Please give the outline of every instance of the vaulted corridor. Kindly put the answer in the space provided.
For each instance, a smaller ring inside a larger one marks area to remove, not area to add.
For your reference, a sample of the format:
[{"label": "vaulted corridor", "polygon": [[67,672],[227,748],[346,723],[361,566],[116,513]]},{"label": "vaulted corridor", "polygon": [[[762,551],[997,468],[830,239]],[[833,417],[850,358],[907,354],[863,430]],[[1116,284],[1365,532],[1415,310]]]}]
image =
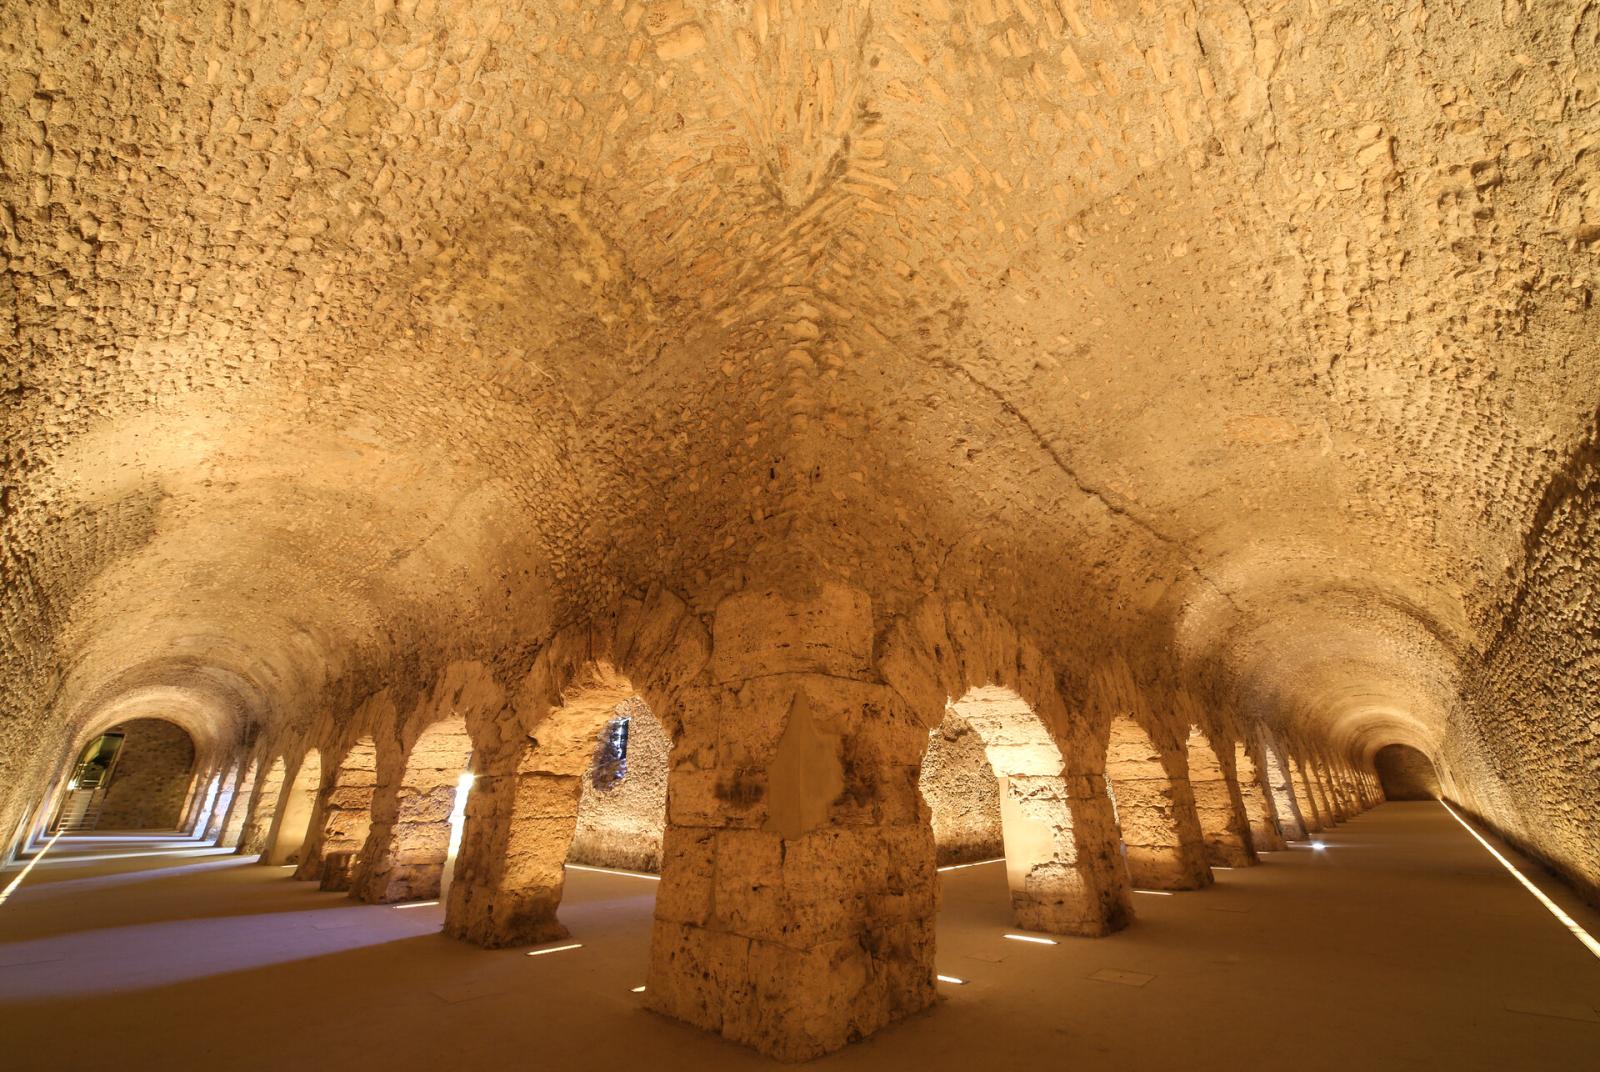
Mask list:
[{"label": "vaulted corridor", "polygon": [[961,1066],[1570,1068],[1595,1047],[1591,952],[1474,842],[1457,817],[1509,847],[1582,920],[1600,904],[1600,3],[1451,0],[6,0],[0,3],[0,869],[2,1072],[79,1060],[74,1021],[101,1026],[144,1065],[275,1068],[832,1062]]},{"label": "vaulted corridor", "polygon": [[[827,1067],[1011,1068],[1053,1053],[1081,1068],[1583,1069],[1600,1049],[1600,963],[1434,801],[1386,804],[1308,842],[1269,855],[1263,867],[1222,872],[1211,889],[1166,895],[1136,893],[1141,925],[1104,940],[1062,938],[1056,946],[1014,942],[1002,864],[982,863],[943,872],[938,969],[966,985],[943,984],[939,1015],[908,1022],[825,1060]],[[643,1011],[640,999],[656,882],[624,873],[572,870],[563,913],[579,947],[529,959],[521,949],[484,953],[441,936],[441,909],[358,905],[237,857],[187,847],[156,857],[169,843],[157,839],[58,844],[0,915],[0,1015],[7,1025],[8,1069],[72,1072],[105,1067],[96,1047],[73,1048],[85,1021],[115,1042],[118,1067],[131,1071],[214,1066],[265,1072],[310,1059],[319,1067],[508,1067],[536,1057],[545,1068],[640,1060],[659,1068],[770,1067],[766,1060]],[[1511,857],[1590,932],[1600,934],[1600,916],[1513,853]]]}]

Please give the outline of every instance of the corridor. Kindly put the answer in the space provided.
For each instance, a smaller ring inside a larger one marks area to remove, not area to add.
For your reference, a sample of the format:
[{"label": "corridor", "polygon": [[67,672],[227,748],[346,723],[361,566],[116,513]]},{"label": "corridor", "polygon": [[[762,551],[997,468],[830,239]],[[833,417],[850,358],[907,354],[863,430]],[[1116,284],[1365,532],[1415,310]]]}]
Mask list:
[{"label": "corridor", "polygon": [[[1327,831],[1246,869],[1221,869],[1206,891],[1134,894],[1139,924],[1099,940],[1060,937],[1055,946],[1015,940],[1001,863],[944,870],[937,970],[964,983],[941,982],[941,1005],[819,1062],[837,1068],[1008,1069],[1047,1053],[1069,1068],[1304,1069],[1579,1069],[1600,1053],[1600,963],[1436,802],[1392,802]],[[656,882],[651,877],[571,867],[561,913],[572,937],[542,948],[579,945],[530,958],[526,949],[486,951],[442,937],[439,906],[364,905],[289,879],[290,871],[178,839],[64,837],[0,908],[0,1010],[8,1071],[103,1069],[111,1046],[117,1070],[192,1069],[547,1067],[769,1068],[773,1061],[641,1009]],[[1490,840],[1590,933],[1600,933],[1600,917],[1525,859]]]}]

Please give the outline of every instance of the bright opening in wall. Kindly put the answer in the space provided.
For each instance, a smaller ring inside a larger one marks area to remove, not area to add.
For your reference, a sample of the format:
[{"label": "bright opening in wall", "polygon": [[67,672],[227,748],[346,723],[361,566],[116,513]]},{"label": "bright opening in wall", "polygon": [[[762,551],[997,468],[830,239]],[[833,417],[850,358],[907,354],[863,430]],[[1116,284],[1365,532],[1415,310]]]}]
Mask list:
[{"label": "bright opening in wall", "polygon": [[446,900],[452,879],[463,834],[467,803],[476,776],[469,771],[462,771],[457,780],[457,786],[449,820],[449,840],[440,887],[440,900]]}]

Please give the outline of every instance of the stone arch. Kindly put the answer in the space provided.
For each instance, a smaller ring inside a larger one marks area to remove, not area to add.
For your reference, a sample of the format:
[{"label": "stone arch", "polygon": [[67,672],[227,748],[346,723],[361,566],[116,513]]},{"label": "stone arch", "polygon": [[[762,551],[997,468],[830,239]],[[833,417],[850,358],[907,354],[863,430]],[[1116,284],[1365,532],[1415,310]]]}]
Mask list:
[{"label": "stone arch", "polygon": [[202,835],[205,827],[210,821],[211,816],[220,795],[224,773],[221,769],[214,767],[207,771],[201,782],[203,789],[196,794],[194,806],[183,827],[192,836],[197,838]]},{"label": "stone arch", "polygon": [[358,738],[338,759],[321,802],[321,814],[313,847],[304,855],[295,877],[304,880],[320,880],[320,889],[332,891],[348,891],[357,866],[356,862],[371,830],[373,799],[377,784],[377,746],[371,734]]},{"label": "stone arch", "polygon": [[591,769],[599,736],[620,706],[637,701],[636,691],[628,680],[607,670],[598,670],[594,679],[566,694],[564,703],[537,722],[522,747],[510,786],[510,805],[499,861],[510,859],[514,866],[482,869],[482,846],[476,836],[470,848],[464,836],[457,882],[452,886],[450,912],[457,922],[446,926],[449,933],[489,947],[543,942],[567,936],[567,930],[556,918],[564,886],[565,866],[573,844],[584,779]]},{"label": "stone arch", "polygon": [[1288,766],[1277,744],[1272,740],[1263,738],[1260,743],[1266,787],[1273,803],[1281,834],[1285,842],[1302,839],[1308,834],[1296,800]]},{"label": "stone arch", "polygon": [[1097,936],[1106,933],[1109,925],[1101,906],[1080,873],[1064,771],[1066,765],[1059,746],[1030,706],[1009,688],[990,686],[975,688],[948,706],[943,724],[930,733],[930,742],[956,727],[967,726],[978,736],[998,788],[998,806],[1003,847],[1014,918],[1022,928],[1057,933]]},{"label": "stone arch", "polygon": [[123,739],[99,802],[96,830],[180,830],[199,782],[195,737],[186,727],[165,718],[135,718],[118,723],[104,733],[121,734]]},{"label": "stone arch", "polygon": [[1106,770],[1107,781],[1123,843],[1129,877],[1135,886],[1174,890],[1202,888],[1213,881],[1197,838],[1185,837],[1177,790],[1161,753],[1150,733],[1131,714],[1114,716],[1109,727]]},{"label": "stone arch", "polygon": [[449,851],[451,815],[474,749],[464,716],[451,716],[428,724],[406,753],[402,776],[391,792],[374,791],[371,825],[351,887],[351,895],[370,904],[437,898],[444,883],[444,868]]},{"label": "stone arch", "polygon": [[1127,925],[1133,916],[1127,876],[1116,851],[1115,820],[1098,760],[1101,753],[1085,718],[1071,718],[1053,673],[1039,649],[1004,619],[966,603],[934,599],[928,599],[893,628],[880,645],[878,667],[885,681],[903,700],[934,744],[951,708],[980,738],[991,777],[1009,780],[995,801],[1002,815],[1001,830],[1032,831],[1037,837],[1003,842],[1016,917],[1042,929],[1085,935],[1104,935]]},{"label": "stone arch", "polygon": [[269,841],[269,847],[263,852],[262,863],[274,866],[298,863],[312,824],[320,787],[322,765],[320,751],[311,747],[302,757],[294,775],[281,795],[276,819]]},{"label": "stone arch", "polygon": [[[672,595],[654,590],[641,600],[625,600],[612,616],[562,629],[544,645],[509,699],[522,734],[507,734],[499,718],[475,719],[474,738],[480,750],[477,782],[468,807],[446,914],[445,933],[487,947],[543,942],[567,933],[556,917],[581,794],[578,782],[591,763],[600,729],[620,704],[637,698],[656,717],[673,745],[666,797],[667,823],[662,838],[660,896],[673,904],[695,896],[684,891],[709,880],[696,855],[704,835],[692,824],[707,784],[684,791],[677,747],[683,728],[677,697],[705,668],[711,650],[704,626]],[[685,940],[682,930],[691,922],[663,909],[658,898],[651,974],[662,961],[662,947]],[[487,716],[499,715],[506,699],[479,705]],[[659,1000],[668,984],[656,978],[650,988]]]},{"label": "stone arch", "polygon": [[255,790],[261,762],[258,758],[247,758],[241,778],[236,786],[234,795],[223,822],[218,840],[219,847],[236,847],[240,845]]},{"label": "stone arch", "polygon": [[285,757],[281,754],[269,762],[266,770],[260,777],[256,785],[237,850],[241,854],[262,854],[267,846],[268,836],[274,822],[285,783],[287,768]]},{"label": "stone arch", "polygon": [[1258,862],[1251,844],[1247,819],[1244,813],[1242,797],[1234,778],[1206,732],[1198,725],[1192,725],[1187,739],[1187,761],[1190,785],[1201,830],[1208,864],[1227,867],[1251,866]]}]

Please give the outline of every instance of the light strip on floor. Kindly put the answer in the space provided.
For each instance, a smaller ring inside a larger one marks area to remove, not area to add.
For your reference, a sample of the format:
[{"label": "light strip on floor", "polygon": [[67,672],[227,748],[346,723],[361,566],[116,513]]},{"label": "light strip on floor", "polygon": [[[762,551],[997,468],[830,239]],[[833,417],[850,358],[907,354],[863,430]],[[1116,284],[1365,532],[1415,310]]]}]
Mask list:
[{"label": "light strip on floor", "polygon": [[1528,879],[1442,799],[1441,804],[1460,825],[1465,829],[1596,957],[1600,959],[1600,943],[1568,914],[1551,900],[1547,895]]},{"label": "light strip on floor", "polygon": [[530,951],[526,955],[530,956],[535,956],[581,948],[582,943],[574,943],[565,945],[551,947]]},{"label": "light strip on floor", "polygon": [[430,901],[412,902],[393,905],[392,907],[396,909],[408,909],[440,905],[440,901],[436,900],[428,900]]},{"label": "light strip on floor", "polygon": [[646,991],[646,985],[641,985],[630,989],[632,993],[642,993]]},{"label": "light strip on floor", "polygon": [[1004,857],[955,865],[949,865],[937,868],[937,872],[945,872],[987,865],[1004,862]]},{"label": "light strip on floor", "polygon": [[1009,933],[1002,935],[1006,939],[1038,944],[1054,945],[1058,944],[1055,940],[1041,937]]},{"label": "light strip on floor", "polygon": [[26,877],[62,835],[59,831],[55,836],[50,839],[18,874],[0,893],[0,904],[4,903],[19,886]]},{"label": "light strip on floor", "polygon": [[597,867],[573,864],[563,865],[568,869],[632,877],[656,881],[660,881],[660,876],[653,874],[628,870]]},{"label": "light strip on floor", "polygon": [[1173,896],[1172,891],[1164,891],[1140,889],[1136,889],[1132,892],[1146,895]]},{"label": "light strip on floor", "polygon": [[957,977],[939,974],[935,976],[938,981],[955,985],[966,985],[966,980]]}]

